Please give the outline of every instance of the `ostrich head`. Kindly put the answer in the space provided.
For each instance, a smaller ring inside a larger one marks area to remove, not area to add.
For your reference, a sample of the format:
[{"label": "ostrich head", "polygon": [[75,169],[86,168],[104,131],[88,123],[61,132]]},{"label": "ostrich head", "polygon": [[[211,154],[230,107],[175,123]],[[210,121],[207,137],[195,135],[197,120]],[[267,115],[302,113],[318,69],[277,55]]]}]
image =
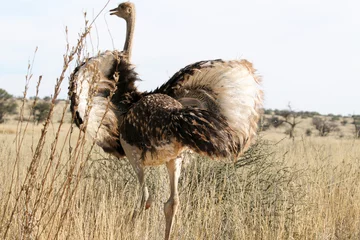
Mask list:
[{"label": "ostrich head", "polygon": [[120,4],[119,3],[118,7],[110,10],[110,15],[115,15],[126,20],[126,21],[131,20],[132,15],[134,15],[135,11],[135,7],[133,3],[129,2],[125,2]]}]

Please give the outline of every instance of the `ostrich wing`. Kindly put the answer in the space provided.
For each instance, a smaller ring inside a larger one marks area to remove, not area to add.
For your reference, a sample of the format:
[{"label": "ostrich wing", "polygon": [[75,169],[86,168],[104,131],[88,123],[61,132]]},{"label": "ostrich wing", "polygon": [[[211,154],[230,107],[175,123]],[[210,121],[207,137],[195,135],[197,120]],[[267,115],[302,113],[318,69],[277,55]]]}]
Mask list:
[{"label": "ostrich wing", "polygon": [[128,62],[122,52],[114,51],[106,51],[96,56],[88,59],[76,68],[70,78],[69,91],[69,95],[71,103],[70,108],[73,115],[74,121],[81,128],[87,118],[86,131],[96,142],[100,146],[107,152],[111,153],[119,157],[124,156],[124,152],[119,142],[118,121],[121,113],[126,111],[131,105],[134,99],[140,98],[140,94],[136,90],[134,83],[138,78],[133,66]]},{"label": "ostrich wing", "polygon": [[260,85],[261,81],[251,63],[245,60],[224,61],[220,59],[214,60],[202,61],[191,64],[185,67],[176,73],[163,85],[153,92],[158,93],[166,94],[176,99],[185,106],[195,106],[223,116],[227,121],[228,125],[236,132],[243,150],[247,148],[256,134],[257,124],[262,103],[262,91]]}]

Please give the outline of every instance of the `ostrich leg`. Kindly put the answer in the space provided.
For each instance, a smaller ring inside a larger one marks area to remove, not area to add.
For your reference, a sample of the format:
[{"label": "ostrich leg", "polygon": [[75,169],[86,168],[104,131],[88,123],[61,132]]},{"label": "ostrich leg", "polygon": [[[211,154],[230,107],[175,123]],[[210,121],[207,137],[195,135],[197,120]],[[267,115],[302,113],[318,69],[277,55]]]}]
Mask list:
[{"label": "ostrich leg", "polygon": [[151,197],[150,197],[148,189],[145,182],[144,167],[141,163],[135,162],[129,159],[132,166],[137,175],[142,191],[142,195],[141,204],[140,209],[141,207],[141,211],[145,209],[143,208],[148,209],[151,205]]},{"label": "ostrich leg", "polygon": [[167,162],[166,166],[168,171],[170,183],[170,197],[166,203],[164,205],[164,211],[166,220],[165,239],[166,240],[170,239],[170,235],[173,223],[174,218],[179,204],[178,187],[178,180],[180,176],[181,170],[182,159],[179,157],[177,158],[172,160],[168,162]]},{"label": "ostrich leg", "polygon": [[142,190],[141,211],[150,207],[152,202],[152,198],[149,192],[145,182],[144,166],[141,160],[141,152],[137,148],[130,145],[121,139],[120,140],[120,141],[123,147],[127,157],[135,172],[137,176]]}]

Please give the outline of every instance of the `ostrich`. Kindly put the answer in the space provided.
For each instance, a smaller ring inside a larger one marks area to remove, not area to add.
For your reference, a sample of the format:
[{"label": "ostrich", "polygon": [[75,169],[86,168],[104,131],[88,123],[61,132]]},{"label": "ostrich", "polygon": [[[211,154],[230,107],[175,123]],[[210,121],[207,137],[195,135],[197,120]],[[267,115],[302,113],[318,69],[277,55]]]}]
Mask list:
[{"label": "ostrich", "polygon": [[71,110],[75,124],[87,133],[105,151],[119,158],[126,156],[137,175],[142,191],[141,207],[146,209],[150,207],[152,199],[145,184],[144,173],[144,167],[165,164],[168,171],[170,182],[170,197],[164,205],[164,211],[166,222],[165,239],[169,239],[175,215],[179,205],[178,180],[180,175],[182,162],[181,153],[188,150],[216,159],[221,158],[228,158],[235,159],[248,149],[255,138],[262,100],[261,81],[251,63],[245,60],[224,61],[220,59],[196,62],[185,67],[176,73],[163,85],[151,92],[139,92],[135,86],[138,76],[130,62],[132,41],[135,19],[135,9],[132,3],[122,3],[110,13],[124,19],[127,23],[127,31],[125,44],[123,52],[113,51],[106,51],[98,56],[89,59],[76,68],[70,78],[69,94],[71,102]]}]

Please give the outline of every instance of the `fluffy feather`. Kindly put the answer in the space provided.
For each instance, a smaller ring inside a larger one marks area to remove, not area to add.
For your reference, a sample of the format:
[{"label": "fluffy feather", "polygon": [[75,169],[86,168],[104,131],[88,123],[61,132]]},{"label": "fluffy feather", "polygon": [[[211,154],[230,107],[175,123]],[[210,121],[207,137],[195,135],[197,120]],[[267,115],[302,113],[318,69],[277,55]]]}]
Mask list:
[{"label": "fluffy feather", "polygon": [[76,68],[70,78],[69,94],[71,102],[70,108],[73,115],[74,121],[79,127],[83,127],[84,119],[87,119],[86,131],[96,142],[100,146],[106,151],[120,157],[124,156],[125,153],[120,144],[119,138],[118,123],[121,114],[127,111],[133,103],[140,99],[140,93],[137,92],[134,83],[138,78],[133,66],[127,62],[127,56],[122,56],[123,52],[113,51],[106,51],[98,56],[88,59]]},{"label": "fluffy feather", "polygon": [[196,105],[201,108],[223,115],[231,129],[236,133],[235,137],[242,148],[241,153],[248,148],[256,134],[258,118],[259,119],[263,93],[260,87],[260,78],[255,72],[251,63],[245,60],[235,61],[225,61],[218,59],[217,60],[203,61],[189,65],[179,71],[166,83],[153,92],[166,94],[178,100],[186,105]]},{"label": "fluffy feather", "polygon": [[[184,146],[177,148],[172,148],[171,156],[177,156],[185,146],[194,151],[212,157],[220,157],[227,158],[238,154],[239,147],[232,139],[234,134],[223,117],[209,111],[195,108],[185,108],[179,102],[167,95],[161,94],[150,94],[142,99],[130,109],[128,113],[124,115],[124,118],[120,126],[121,137],[124,141],[132,146],[135,146],[142,151],[141,157],[145,162],[150,160],[145,158],[158,158],[159,149],[164,149],[169,148],[169,145],[180,146]],[[148,157],[148,151],[156,155]],[[163,161],[171,160],[166,157]]]}]

